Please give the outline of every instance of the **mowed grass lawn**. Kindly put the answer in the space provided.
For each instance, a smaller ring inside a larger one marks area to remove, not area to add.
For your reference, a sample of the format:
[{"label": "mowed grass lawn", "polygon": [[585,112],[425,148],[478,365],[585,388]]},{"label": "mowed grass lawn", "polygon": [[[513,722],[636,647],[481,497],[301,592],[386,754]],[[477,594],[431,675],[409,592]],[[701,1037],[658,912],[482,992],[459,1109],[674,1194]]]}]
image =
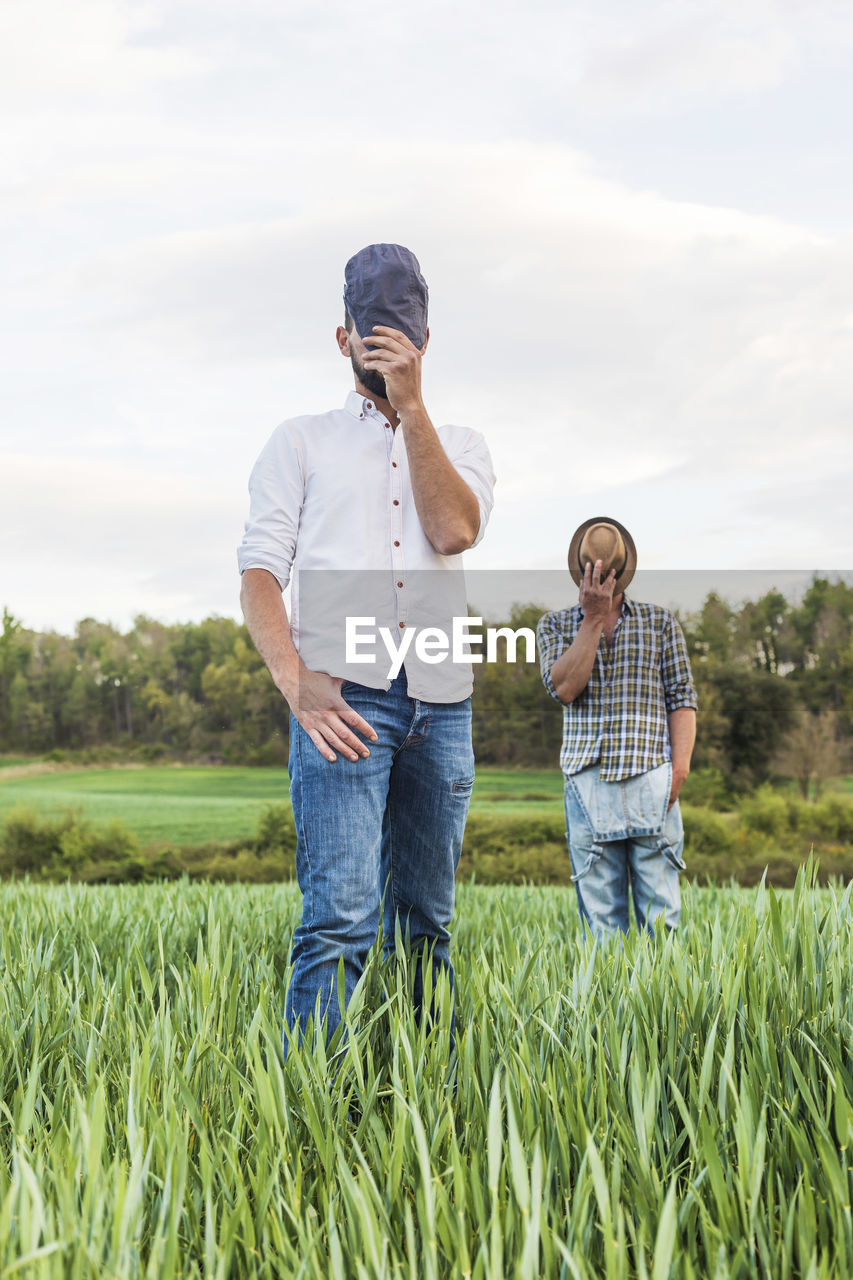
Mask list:
[{"label": "mowed grass lawn", "polygon": [[[48,772],[23,772],[26,767],[5,765],[0,770],[0,822],[17,806],[32,808],[44,819],[74,808],[99,825],[118,818],[144,845],[162,843],[185,844],[234,841],[254,834],[261,814],[271,805],[289,802],[287,771],[282,768],[262,768],[161,766],[64,769]],[[478,770],[471,812],[498,812],[505,814],[559,812],[562,804],[562,781],[559,770],[514,771],[483,767]]]}]

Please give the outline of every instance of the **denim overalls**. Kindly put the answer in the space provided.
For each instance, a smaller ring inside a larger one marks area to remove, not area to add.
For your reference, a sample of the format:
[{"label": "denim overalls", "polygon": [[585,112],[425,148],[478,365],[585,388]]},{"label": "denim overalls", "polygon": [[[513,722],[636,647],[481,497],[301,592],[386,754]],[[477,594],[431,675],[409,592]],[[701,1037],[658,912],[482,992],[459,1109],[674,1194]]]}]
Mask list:
[{"label": "denim overalls", "polygon": [[630,884],[638,926],[652,930],[655,918],[661,915],[668,928],[676,928],[680,915],[679,871],[683,869],[683,827],[678,803],[667,809],[672,780],[672,764],[668,761],[651,770],[621,781],[605,782],[600,779],[600,761],[566,778],[565,799],[568,845],[583,924],[589,924],[597,938],[628,931],[628,892]]}]

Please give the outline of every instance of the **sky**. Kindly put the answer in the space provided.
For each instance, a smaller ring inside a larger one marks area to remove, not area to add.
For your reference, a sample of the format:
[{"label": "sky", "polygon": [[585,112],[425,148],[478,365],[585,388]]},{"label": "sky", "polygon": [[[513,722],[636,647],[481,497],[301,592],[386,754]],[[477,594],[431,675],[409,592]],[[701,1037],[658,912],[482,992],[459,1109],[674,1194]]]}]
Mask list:
[{"label": "sky", "polygon": [[278,0],[4,0],[0,18],[0,602],[28,627],[69,631],[87,615],[126,628],[139,613],[174,622],[239,613],[236,562],[252,461],[279,421],[343,404],[352,376],[335,345],[346,258],[372,240],[404,243],[416,252],[430,288],[430,347],[424,362],[424,398],[434,422],[462,422],[486,435],[499,481],[488,535],[466,559],[471,570],[562,571],[572,530],[589,515],[613,515],[632,531],[644,570],[784,575],[853,569],[853,391],[853,180],[848,127],[853,114],[853,8],[826,0],[542,0],[379,5]]}]

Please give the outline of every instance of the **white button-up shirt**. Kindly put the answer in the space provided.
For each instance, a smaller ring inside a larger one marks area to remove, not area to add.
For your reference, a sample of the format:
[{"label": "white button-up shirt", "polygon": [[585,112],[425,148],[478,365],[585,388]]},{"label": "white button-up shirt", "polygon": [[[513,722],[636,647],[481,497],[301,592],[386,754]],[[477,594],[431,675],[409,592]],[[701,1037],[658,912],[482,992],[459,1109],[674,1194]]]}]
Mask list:
[{"label": "white button-up shirt", "polygon": [[[376,688],[388,689],[389,652],[377,629],[384,627],[399,648],[406,628],[440,627],[450,636],[453,617],[467,614],[461,555],[441,556],[427,539],[417,513],[411,484],[403,428],[395,431],[371,401],[352,390],[343,408],[282,422],[263,449],[250,476],[250,514],[238,555],[239,569],[262,568],[274,575],[283,590],[291,581],[291,630],[295,647],[306,667]],[[436,429],[444,450],[477,499],[481,519],[474,545],[482,538],[493,504],[494,476],[489,452],[480,432],[448,424]],[[409,638],[404,663],[410,697],[447,704],[462,700],[472,692],[471,662],[421,660]],[[360,618],[356,643],[360,661],[347,661],[347,618]]]}]

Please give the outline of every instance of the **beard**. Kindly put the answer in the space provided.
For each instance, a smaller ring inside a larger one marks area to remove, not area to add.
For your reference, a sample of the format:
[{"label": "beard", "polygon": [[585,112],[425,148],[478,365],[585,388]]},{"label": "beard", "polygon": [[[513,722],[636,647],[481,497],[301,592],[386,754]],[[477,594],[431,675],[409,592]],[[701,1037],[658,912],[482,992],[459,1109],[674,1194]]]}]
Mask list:
[{"label": "beard", "polygon": [[368,370],[358,361],[354,353],[350,352],[353,371],[359,383],[377,399],[387,399],[387,391],[384,377],[374,370]]}]

